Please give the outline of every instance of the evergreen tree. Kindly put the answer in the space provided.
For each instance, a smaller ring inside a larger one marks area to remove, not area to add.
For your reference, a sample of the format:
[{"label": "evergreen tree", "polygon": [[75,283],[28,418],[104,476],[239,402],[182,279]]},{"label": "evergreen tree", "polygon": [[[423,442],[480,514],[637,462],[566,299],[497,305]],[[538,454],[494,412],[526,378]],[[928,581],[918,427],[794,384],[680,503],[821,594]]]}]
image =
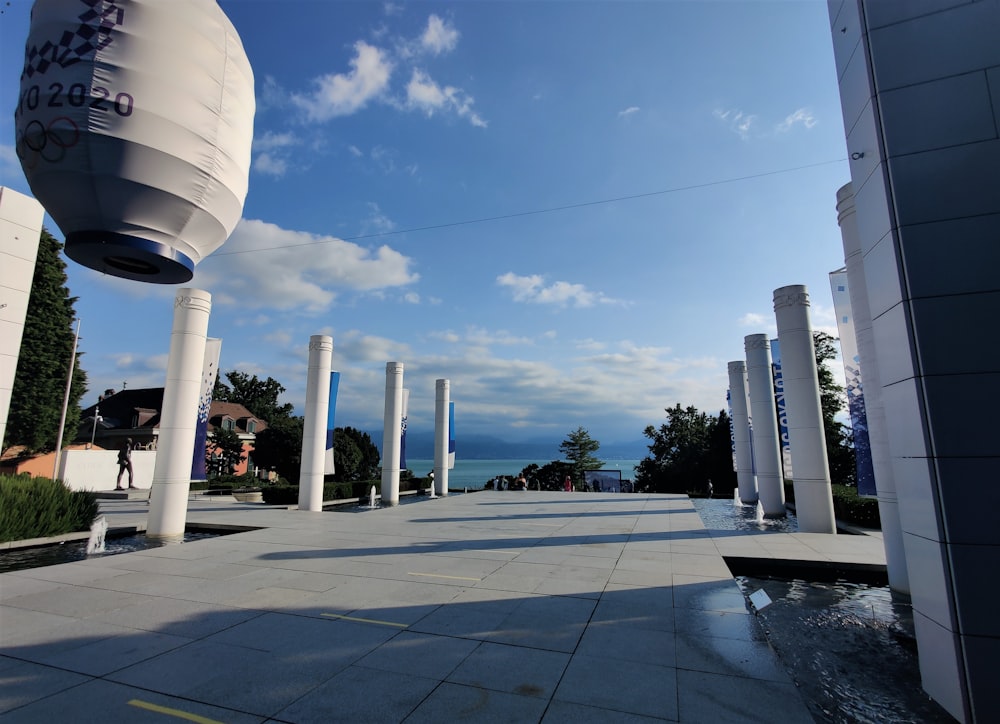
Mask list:
[{"label": "evergreen tree", "polygon": [[379,475],[380,455],[377,447],[368,433],[360,431],[352,427],[336,428],[334,436],[335,480],[346,482],[364,481],[376,479]]},{"label": "evergreen tree", "polygon": [[254,463],[265,470],[274,470],[282,477],[294,484],[298,484],[301,462],[301,453],[303,437],[303,425],[304,421],[302,417],[279,417],[269,423],[267,428],[256,434],[253,455]]},{"label": "evergreen tree", "polygon": [[584,479],[584,471],[600,469],[605,463],[593,454],[601,447],[599,442],[591,438],[587,430],[579,426],[576,431],[570,432],[568,436],[560,445],[560,451],[573,468],[572,478],[574,483],[582,483]]},{"label": "evergreen tree", "polygon": [[845,409],[846,400],[844,388],[836,383],[833,373],[826,362],[836,359],[837,353],[835,344],[838,340],[823,332],[814,332],[813,336],[818,377],[822,415],[829,468],[832,482],[836,484],[856,485],[856,464],[851,429],[835,419],[836,415]]},{"label": "evergreen tree", "polygon": [[[64,400],[67,375],[73,350],[76,297],[70,296],[67,284],[66,266],[60,255],[62,244],[42,230],[12,394],[3,448],[22,444],[32,451],[50,451],[55,449]],[[79,402],[86,391],[86,375],[76,358],[74,365],[63,438],[67,442],[72,441],[79,426],[80,414]]]},{"label": "evergreen tree", "polygon": [[[679,403],[672,408],[665,409],[668,421],[657,429],[650,425],[643,433],[652,441],[648,447],[651,453],[637,467],[636,484],[647,491],[661,493],[701,493],[706,491],[708,479],[714,475],[720,478],[712,484],[718,487],[725,485],[725,470],[732,467],[729,441],[728,418],[721,420],[700,411],[691,405],[683,409]],[[721,441],[723,428],[725,433],[725,447]]]}]

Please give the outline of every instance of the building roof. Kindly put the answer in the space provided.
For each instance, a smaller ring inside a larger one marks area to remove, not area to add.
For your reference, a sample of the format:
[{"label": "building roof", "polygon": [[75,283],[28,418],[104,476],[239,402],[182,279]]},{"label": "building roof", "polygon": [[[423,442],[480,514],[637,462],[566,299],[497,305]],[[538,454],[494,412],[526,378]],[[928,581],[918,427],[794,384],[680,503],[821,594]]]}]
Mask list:
[{"label": "building roof", "polygon": [[[96,404],[84,409],[81,414],[81,428],[92,423],[84,423],[98,414],[103,418],[100,424],[101,430],[132,430],[141,429],[150,430],[158,428],[160,421],[160,411],[163,401],[164,387],[155,388],[127,389],[105,396]],[[212,401],[209,413],[209,430],[213,429],[223,418],[228,417],[234,420],[236,431],[246,434],[248,421],[255,421],[255,430],[253,434],[267,428],[266,422],[255,417],[243,404],[230,402]]]}]

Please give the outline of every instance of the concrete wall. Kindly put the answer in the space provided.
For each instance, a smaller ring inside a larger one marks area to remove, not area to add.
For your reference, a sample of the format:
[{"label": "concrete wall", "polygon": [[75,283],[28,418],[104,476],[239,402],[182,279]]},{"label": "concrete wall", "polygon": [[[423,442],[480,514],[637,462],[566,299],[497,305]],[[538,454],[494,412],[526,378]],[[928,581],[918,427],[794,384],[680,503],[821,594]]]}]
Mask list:
[{"label": "concrete wall", "polygon": [[1000,0],[922,0],[918,2],[884,2],[877,0],[830,0],[830,19],[873,333],[912,598],[922,681],[925,690],[960,721],[995,721],[1000,704],[996,665],[1000,658],[1000,623],[995,604],[1000,597],[1000,528],[995,521],[1000,505],[1000,443],[994,406],[1000,394],[1000,242]]},{"label": "concrete wall", "polygon": [[[61,463],[62,479],[71,490],[105,491],[114,489],[119,469],[117,461],[118,452],[111,450],[64,450]],[[134,480],[133,485],[143,489],[150,489],[152,482],[156,451],[136,451],[132,452]],[[127,472],[122,481],[123,486],[127,484]],[[51,474],[51,467],[47,474]]]},{"label": "concrete wall", "polygon": [[5,187],[0,187],[0,441],[5,433],[12,391],[21,343],[44,215],[44,208],[34,199]]}]

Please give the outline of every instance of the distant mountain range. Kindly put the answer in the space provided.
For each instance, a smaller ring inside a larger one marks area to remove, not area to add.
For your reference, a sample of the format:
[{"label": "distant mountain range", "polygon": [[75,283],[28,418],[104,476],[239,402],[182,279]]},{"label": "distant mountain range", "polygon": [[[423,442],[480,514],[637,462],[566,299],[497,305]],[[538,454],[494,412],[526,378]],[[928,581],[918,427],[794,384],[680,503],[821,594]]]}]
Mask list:
[{"label": "distant mountain range", "polygon": [[[562,458],[559,448],[561,440],[539,442],[511,441],[488,435],[464,435],[455,442],[459,458],[481,460],[504,459],[558,460]],[[641,441],[630,442],[602,443],[596,454],[601,460],[624,459],[642,459],[649,453],[647,444]],[[408,430],[406,441],[408,459],[434,459],[434,433],[420,433]],[[381,450],[382,432],[369,432],[370,437]]]}]

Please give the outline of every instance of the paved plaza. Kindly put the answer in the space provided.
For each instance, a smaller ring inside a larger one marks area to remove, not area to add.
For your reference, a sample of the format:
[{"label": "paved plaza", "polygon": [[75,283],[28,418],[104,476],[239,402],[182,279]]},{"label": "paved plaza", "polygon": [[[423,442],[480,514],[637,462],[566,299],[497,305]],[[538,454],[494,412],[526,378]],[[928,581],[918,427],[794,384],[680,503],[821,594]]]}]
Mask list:
[{"label": "paved plaza", "polygon": [[[317,513],[213,500],[191,501],[187,523],[255,528],[231,535],[0,575],[0,722],[455,722],[813,722],[807,708],[764,636],[722,556],[885,565],[881,541],[874,536],[708,532],[687,496],[484,491],[370,511]],[[111,526],[144,526],[148,503],[135,499],[104,502]]]}]

